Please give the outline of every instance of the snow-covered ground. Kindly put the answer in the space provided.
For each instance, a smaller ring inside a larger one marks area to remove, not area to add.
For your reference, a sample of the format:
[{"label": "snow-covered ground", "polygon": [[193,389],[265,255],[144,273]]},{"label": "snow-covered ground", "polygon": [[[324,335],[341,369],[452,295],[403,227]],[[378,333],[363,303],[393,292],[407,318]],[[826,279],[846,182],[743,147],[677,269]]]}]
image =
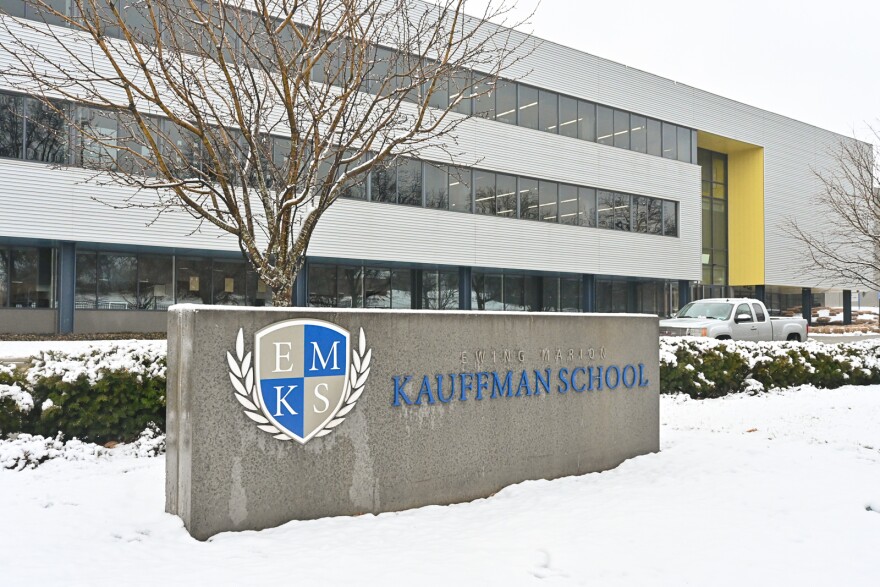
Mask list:
[{"label": "snow-covered ground", "polygon": [[164,459],[123,456],[81,461],[52,460],[31,471],[0,471],[0,585],[258,585],[281,584],[371,585],[528,585],[542,583],[564,585],[879,585],[880,574],[880,385],[829,390],[803,389],[701,401],[678,397],[662,397],[662,452],[630,460],[612,471],[551,481],[528,482],[507,488],[490,498],[448,507],[428,507],[401,513],[295,522],[266,531],[222,534],[203,544],[190,538],[178,518],[164,514]]},{"label": "snow-covered ground", "polygon": [[[80,341],[16,341],[0,340],[0,358],[23,358],[40,355],[43,351],[59,351],[67,353],[77,353],[86,352],[93,348],[107,348],[125,343],[128,341],[120,340]],[[163,349],[167,347],[167,342],[162,340],[146,341],[146,344],[159,345]]]}]

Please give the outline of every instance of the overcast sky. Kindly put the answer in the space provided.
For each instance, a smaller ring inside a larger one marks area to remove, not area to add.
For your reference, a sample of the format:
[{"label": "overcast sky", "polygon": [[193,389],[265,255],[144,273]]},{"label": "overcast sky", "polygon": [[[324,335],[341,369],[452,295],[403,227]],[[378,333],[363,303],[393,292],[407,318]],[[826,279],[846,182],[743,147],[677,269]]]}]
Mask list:
[{"label": "overcast sky", "polygon": [[[543,0],[524,30],[553,41],[843,134],[866,138],[865,122],[880,125],[880,0]],[[521,18],[535,8],[538,0],[515,0]],[[485,0],[472,0],[473,8],[485,4]]]}]

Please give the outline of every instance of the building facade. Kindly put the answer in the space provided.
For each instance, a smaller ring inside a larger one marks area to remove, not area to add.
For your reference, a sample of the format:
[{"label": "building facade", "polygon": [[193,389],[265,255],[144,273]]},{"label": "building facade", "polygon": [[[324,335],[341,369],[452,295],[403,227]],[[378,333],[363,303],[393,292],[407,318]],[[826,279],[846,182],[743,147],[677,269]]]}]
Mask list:
[{"label": "building facade", "polygon": [[[692,298],[722,295],[750,295],[764,299],[777,314],[822,303],[827,289],[798,272],[799,245],[783,229],[790,216],[807,226],[822,222],[822,212],[811,208],[812,197],[822,189],[812,171],[834,166],[828,150],[846,137],[548,41],[525,43],[529,51],[490,94],[464,101],[461,115],[473,115],[456,128],[459,156],[451,167],[440,150],[377,172],[334,204],[319,223],[296,287],[295,304],[315,306],[530,311],[640,312],[667,315]],[[46,134],[45,129],[64,124],[38,102],[8,86],[0,92],[0,333],[164,331],[164,310],[173,303],[265,305],[270,295],[245,263],[234,239],[197,224],[185,214],[159,216],[145,209],[118,209],[134,195],[129,189],[91,183],[73,133]],[[11,14],[20,2],[2,1],[0,5]]]}]

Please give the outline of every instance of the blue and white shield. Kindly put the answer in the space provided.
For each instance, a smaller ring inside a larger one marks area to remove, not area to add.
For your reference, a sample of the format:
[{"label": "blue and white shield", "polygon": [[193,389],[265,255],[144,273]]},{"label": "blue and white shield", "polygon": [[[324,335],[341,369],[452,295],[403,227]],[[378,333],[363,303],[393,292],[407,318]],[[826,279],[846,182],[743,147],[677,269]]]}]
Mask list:
[{"label": "blue and white shield", "polygon": [[346,394],[349,374],[350,336],[348,331],[332,323],[309,319],[298,319],[276,323],[257,332],[255,336],[255,369],[260,407],[264,415],[283,433],[303,444],[320,432],[341,408]]}]

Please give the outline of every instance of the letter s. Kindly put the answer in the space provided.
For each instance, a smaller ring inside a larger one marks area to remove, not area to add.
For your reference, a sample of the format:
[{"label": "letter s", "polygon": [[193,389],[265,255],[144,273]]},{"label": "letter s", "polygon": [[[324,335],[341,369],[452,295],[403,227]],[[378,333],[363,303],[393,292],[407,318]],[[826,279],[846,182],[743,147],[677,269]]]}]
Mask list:
[{"label": "letter s", "polygon": [[324,406],[323,410],[318,410],[317,406],[313,406],[314,412],[320,414],[325,413],[329,408],[329,401],[325,396],[320,393],[319,389],[323,386],[325,393],[328,389],[328,384],[324,383],[320,383],[315,387],[314,392],[315,397],[323,402]]}]

